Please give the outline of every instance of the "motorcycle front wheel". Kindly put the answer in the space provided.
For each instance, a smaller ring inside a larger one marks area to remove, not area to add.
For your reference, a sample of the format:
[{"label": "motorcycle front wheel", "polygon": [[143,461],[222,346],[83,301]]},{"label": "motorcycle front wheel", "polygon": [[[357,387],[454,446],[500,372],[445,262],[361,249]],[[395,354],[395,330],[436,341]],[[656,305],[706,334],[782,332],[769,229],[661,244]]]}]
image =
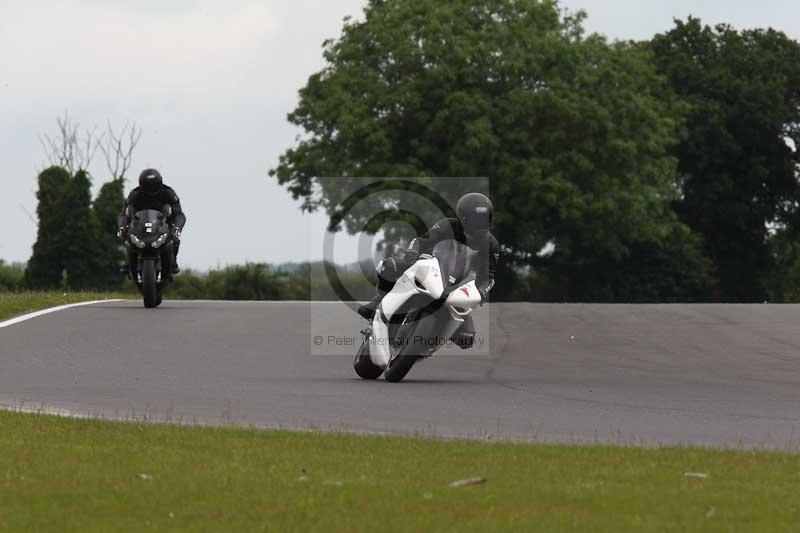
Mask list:
[{"label": "motorcycle front wheel", "polygon": [[384,374],[385,379],[387,382],[396,383],[402,381],[406,376],[413,366],[421,357],[420,355],[412,353],[403,353],[407,351],[408,347],[404,346],[400,351],[390,362]]},{"label": "motorcycle front wheel", "polygon": [[158,291],[158,287],[155,269],[155,260],[151,259],[144,259],[142,267],[142,287],[141,287],[145,308],[154,308],[159,304]]},{"label": "motorcycle front wheel", "polygon": [[402,341],[400,347],[390,360],[384,373],[384,377],[387,382],[396,383],[402,381],[417,361],[423,357],[418,353],[421,348],[409,340],[413,338],[420,323],[420,319],[425,315],[414,313],[407,316],[401,326],[400,336]]}]

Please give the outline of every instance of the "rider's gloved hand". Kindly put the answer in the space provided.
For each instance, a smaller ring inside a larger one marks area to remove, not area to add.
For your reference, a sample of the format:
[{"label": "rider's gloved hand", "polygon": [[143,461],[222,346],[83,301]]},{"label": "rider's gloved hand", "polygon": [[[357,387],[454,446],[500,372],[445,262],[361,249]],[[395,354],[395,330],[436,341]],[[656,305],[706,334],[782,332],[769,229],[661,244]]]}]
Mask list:
[{"label": "rider's gloved hand", "polygon": [[402,266],[397,258],[393,257],[388,257],[383,261],[379,272],[378,273],[379,277],[387,281],[391,284],[397,281],[397,280],[403,271]]},{"label": "rider's gloved hand", "polygon": [[127,236],[127,227],[119,227],[116,236],[120,239],[125,240]]},{"label": "rider's gloved hand", "polygon": [[418,261],[420,255],[418,251],[411,249],[409,249],[404,251],[402,258],[403,262],[407,268],[409,267]]},{"label": "rider's gloved hand", "polygon": [[180,242],[181,238],[181,230],[179,227],[175,226],[172,229],[172,239],[177,242]]},{"label": "rider's gloved hand", "polygon": [[417,261],[419,257],[419,253],[413,250],[406,250],[393,257],[388,257],[382,262],[378,272],[379,278],[383,279],[392,284],[397,281],[404,272]]}]

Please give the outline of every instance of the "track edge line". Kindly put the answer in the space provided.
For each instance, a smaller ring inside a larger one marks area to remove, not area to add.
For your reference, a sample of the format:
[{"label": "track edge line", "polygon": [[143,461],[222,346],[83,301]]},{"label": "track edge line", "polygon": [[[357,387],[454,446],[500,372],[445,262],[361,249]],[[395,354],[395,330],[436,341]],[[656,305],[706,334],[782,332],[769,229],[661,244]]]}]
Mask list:
[{"label": "track edge line", "polygon": [[4,321],[0,321],[0,329],[21,323],[41,316],[76,307],[86,306],[104,303],[122,302],[126,300],[123,299],[106,299],[102,300],[96,300],[84,302],[79,302],[52,307],[35,311],[18,316]]}]

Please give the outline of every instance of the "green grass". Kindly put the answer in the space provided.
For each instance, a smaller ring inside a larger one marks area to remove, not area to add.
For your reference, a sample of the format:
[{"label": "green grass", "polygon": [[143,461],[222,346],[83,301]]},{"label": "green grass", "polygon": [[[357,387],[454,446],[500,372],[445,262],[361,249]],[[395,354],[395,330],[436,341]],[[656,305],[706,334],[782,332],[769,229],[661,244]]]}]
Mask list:
[{"label": "green grass", "polygon": [[86,301],[114,298],[132,298],[132,294],[116,293],[78,292],[73,293],[55,292],[0,292],[0,320],[33,311],[55,306]]},{"label": "green grass", "polygon": [[[0,411],[0,530],[83,531],[203,530],[208,531],[681,531],[798,531],[800,527],[800,454],[677,448],[653,449],[617,447],[495,443],[222,428],[208,428],[82,420]],[[477,475],[487,480],[481,485],[450,489],[450,482]],[[686,472],[708,473],[707,479],[685,477]]]}]

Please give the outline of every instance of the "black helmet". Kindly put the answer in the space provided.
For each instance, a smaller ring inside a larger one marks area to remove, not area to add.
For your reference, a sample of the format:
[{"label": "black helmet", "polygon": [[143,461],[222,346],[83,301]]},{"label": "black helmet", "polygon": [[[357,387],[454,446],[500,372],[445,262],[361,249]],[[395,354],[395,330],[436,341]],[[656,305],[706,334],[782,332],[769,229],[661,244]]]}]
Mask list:
[{"label": "black helmet", "polygon": [[482,238],[488,233],[491,222],[492,222],[494,209],[492,203],[487,196],[479,193],[470,193],[461,197],[457,204],[457,215],[466,235],[473,238]]},{"label": "black helmet", "polygon": [[142,191],[146,194],[152,196],[156,195],[161,189],[163,185],[163,180],[161,174],[155,169],[146,169],[139,175],[139,185]]}]

